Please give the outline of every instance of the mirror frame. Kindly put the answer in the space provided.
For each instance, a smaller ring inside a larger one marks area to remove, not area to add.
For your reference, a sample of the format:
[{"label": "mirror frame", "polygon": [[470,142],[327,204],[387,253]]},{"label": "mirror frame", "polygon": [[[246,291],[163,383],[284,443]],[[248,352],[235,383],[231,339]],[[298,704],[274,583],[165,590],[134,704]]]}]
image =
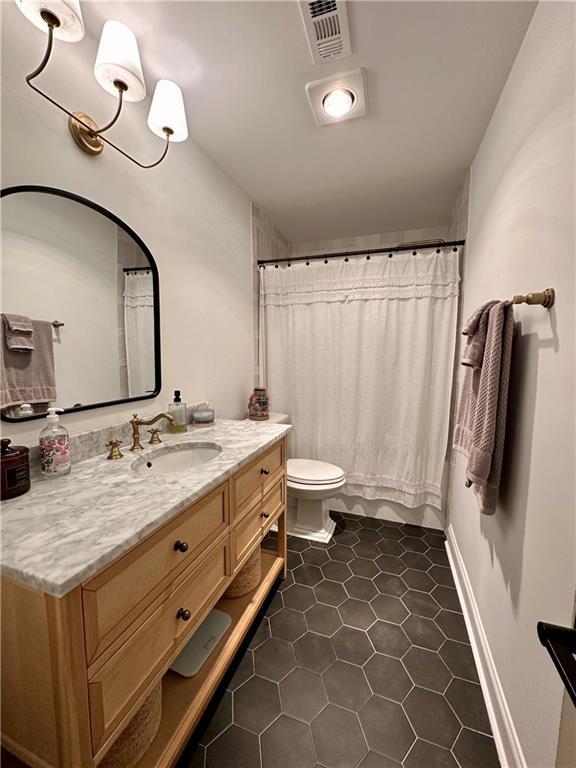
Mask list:
[{"label": "mirror frame", "polygon": [[[76,408],[63,408],[63,414],[67,414],[155,398],[159,395],[161,388],[161,360],[159,275],[156,263],[149,249],[135,231],[117,216],[97,203],[74,193],[48,186],[34,185],[19,185],[5,188],[0,190],[0,199],[9,195],[26,192],[49,194],[65,198],[86,206],[108,218],[127,233],[139,246],[149,261],[153,282],[154,308],[154,323],[155,387],[152,393],[140,396],[94,403],[80,406]],[[43,418],[47,414],[38,414],[17,418],[6,416],[0,409],[0,417],[3,422],[20,423]]]}]

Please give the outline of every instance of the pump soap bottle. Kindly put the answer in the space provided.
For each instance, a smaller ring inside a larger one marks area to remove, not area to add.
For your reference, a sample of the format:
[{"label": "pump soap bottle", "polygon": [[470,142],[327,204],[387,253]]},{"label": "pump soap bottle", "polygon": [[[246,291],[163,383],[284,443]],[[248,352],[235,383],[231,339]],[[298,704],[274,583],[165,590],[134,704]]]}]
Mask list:
[{"label": "pump soap bottle", "polygon": [[59,421],[58,412],[62,412],[61,408],[52,407],[48,408],[47,425],[41,432],[39,438],[41,474],[47,478],[52,478],[69,473],[71,469],[70,438],[67,430]]},{"label": "pump soap bottle", "polygon": [[187,405],[181,401],[181,394],[180,390],[174,390],[174,401],[168,405],[168,414],[172,416],[176,423],[173,425],[169,425],[168,431],[172,433],[183,433],[187,431]]}]

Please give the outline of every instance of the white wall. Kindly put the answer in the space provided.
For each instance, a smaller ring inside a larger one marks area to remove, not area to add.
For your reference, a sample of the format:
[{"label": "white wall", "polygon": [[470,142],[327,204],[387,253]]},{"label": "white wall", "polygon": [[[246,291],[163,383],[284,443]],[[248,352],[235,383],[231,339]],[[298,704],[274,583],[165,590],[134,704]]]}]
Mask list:
[{"label": "white wall", "polygon": [[262,386],[259,361],[260,355],[260,337],[259,318],[260,286],[259,271],[257,264],[258,259],[289,258],[292,253],[292,244],[275,226],[269,218],[252,203],[251,210],[252,235],[253,279],[254,332],[254,382],[256,386]]},{"label": "white wall", "polygon": [[[108,148],[97,159],[80,152],[68,134],[65,116],[31,91],[24,82],[24,75],[36,66],[43,54],[47,36],[33,27],[12,3],[2,3],[2,186],[30,183],[60,187],[94,200],[120,217],[139,234],[150,249],[158,265],[160,277],[163,387],[158,399],[128,406],[118,406],[66,416],[62,420],[73,433],[129,419],[134,410],[147,415],[164,409],[176,387],[188,401],[210,399],[220,417],[242,417],[253,382],[253,350],[250,203],[246,195],[194,144],[193,137],[183,144],[174,144],[163,164],[152,170],[142,170]],[[56,43],[54,58],[38,84],[71,108],[83,110],[104,122],[114,112],[115,102],[95,81],[92,71],[100,29],[88,30],[90,35],[78,44]],[[160,155],[162,144],[145,126],[149,100],[128,105],[119,123],[109,136],[144,161],[150,162]],[[6,434],[25,442],[34,442],[43,423],[38,421],[20,425],[2,425]],[[187,110],[197,108],[189,97]]]},{"label": "white wall", "polygon": [[120,398],[120,383],[117,296],[118,292],[117,227],[115,223],[93,210],[67,199],[38,193],[26,193],[8,196],[2,200],[2,251],[0,260],[2,279],[2,308],[4,312],[27,315],[34,319],[57,320],[64,323],[64,327],[53,333],[53,341],[58,406],[70,408],[76,403],[87,404]]},{"label": "white wall", "polygon": [[364,248],[376,248],[397,245],[403,242],[447,238],[447,230],[445,226],[438,226],[425,228],[407,230],[387,231],[382,233],[362,235],[311,242],[299,242],[293,244],[293,256],[303,256],[321,253],[335,252],[343,250],[360,250]]},{"label": "white wall", "polygon": [[[563,687],[546,651],[538,643],[535,624],[539,619],[570,626],[575,586],[574,396],[575,392],[574,262],[575,244],[574,221],[574,4],[547,2],[537,8],[499,102],[471,168],[469,220],[463,302],[465,318],[487,299],[555,287],[558,301],[550,313],[539,307],[517,306],[514,311],[521,328],[515,342],[501,502],[493,518],[479,515],[472,491],[464,486],[464,460],[457,454],[451,483],[449,536],[459,551],[494,666],[504,697],[502,712],[508,707],[511,716],[509,746],[518,735],[516,762],[535,768],[554,767]],[[514,765],[514,749],[506,757]]]}]

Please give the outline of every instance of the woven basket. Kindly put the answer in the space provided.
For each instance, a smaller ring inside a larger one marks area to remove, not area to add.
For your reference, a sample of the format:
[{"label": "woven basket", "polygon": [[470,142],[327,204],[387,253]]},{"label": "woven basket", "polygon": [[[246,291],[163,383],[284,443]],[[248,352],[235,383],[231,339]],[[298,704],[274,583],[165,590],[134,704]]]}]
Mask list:
[{"label": "woven basket", "polygon": [[224,598],[235,598],[240,597],[257,588],[261,580],[261,555],[260,548],[257,548],[247,561],[224,594]]},{"label": "woven basket", "polygon": [[150,746],[156,735],[160,725],[162,710],[162,686],[160,681],[151,692],[141,706],[100,764],[98,768],[132,768],[138,764]]}]

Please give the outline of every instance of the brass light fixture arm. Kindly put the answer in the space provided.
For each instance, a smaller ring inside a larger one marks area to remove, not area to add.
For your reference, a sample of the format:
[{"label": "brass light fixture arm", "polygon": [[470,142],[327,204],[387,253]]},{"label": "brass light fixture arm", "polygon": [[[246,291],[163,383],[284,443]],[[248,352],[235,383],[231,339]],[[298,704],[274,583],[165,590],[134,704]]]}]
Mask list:
[{"label": "brass light fixture arm", "polygon": [[46,50],[43,58],[37,68],[33,72],[26,76],[26,82],[30,85],[31,81],[41,74],[47,65],[52,53],[54,36],[54,29],[60,25],[59,19],[51,14],[45,15],[49,12],[43,11],[42,16],[48,27],[48,41]]},{"label": "brass light fixture arm", "polygon": [[160,164],[167,155],[172,130],[168,128],[163,128],[166,138],[165,147],[159,159],[151,164],[143,164],[137,160],[101,134],[113,126],[119,118],[123,104],[123,92],[127,89],[125,84],[120,81],[114,81],[119,93],[119,103],[115,114],[111,121],[103,127],[96,130],[73,113],[60,104],[36,86],[32,81],[44,71],[50,59],[53,48],[54,36],[54,29],[58,27],[60,23],[56,16],[48,11],[44,10],[41,15],[48,27],[48,41],[45,53],[40,63],[25,79],[29,87],[76,122],[90,135],[97,136],[103,142],[117,151],[142,169],[150,169]]},{"label": "brass light fixture arm", "polygon": [[93,135],[99,136],[106,131],[112,127],[117,121],[120,115],[123,105],[123,93],[127,90],[127,86],[121,81],[115,81],[114,84],[118,91],[118,106],[115,114],[111,120],[107,124],[100,128],[96,131],[93,131]]}]

